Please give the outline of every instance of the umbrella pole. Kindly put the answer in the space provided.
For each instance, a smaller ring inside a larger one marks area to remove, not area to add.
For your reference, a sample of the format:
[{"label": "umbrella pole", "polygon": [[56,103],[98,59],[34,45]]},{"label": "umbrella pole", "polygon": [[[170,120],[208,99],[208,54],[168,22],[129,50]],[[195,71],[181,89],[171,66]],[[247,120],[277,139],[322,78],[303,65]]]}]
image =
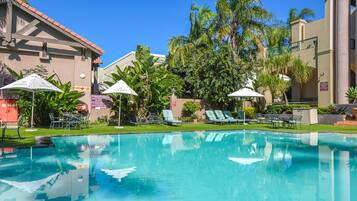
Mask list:
[{"label": "umbrella pole", "polygon": [[118,120],[118,128],[122,127],[121,126],[120,124],[121,118],[121,95],[120,93],[119,100],[119,105]]},{"label": "umbrella pole", "polygon": [[34,120],[33,121],[34,117],[34,105],[35,97],[35,93],[36,92],[32,91],[32,102],[31,117],[31,128],[33,128]]},{"label": "umbrella pole", "polygon": [[241,99],[243,100],[242,104],[243,118],[243,124],[246,125],[246,120],[245,107],[245,98]]}]

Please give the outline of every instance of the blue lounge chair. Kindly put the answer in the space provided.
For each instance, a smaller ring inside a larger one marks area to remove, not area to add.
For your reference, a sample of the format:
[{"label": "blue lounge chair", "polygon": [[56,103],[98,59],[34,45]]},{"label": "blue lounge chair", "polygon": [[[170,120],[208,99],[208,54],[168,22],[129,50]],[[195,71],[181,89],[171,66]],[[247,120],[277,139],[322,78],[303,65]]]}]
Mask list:
[{"label": "blue lounge chair", "polygon": [[212,110],[208,110],[206,111],[206,115],[207,117],[209,122],[212,123],[216,123],[214,124],[219,123],[221,124],[225,123],[229,123],[229,121],[227,120],[222,120],[218,119]]},{"label": "blue lounge chair", "polygon": [[243,119],[238,119],[234,118],[230,111],[224,111],[223,113],[227,120],[228,119],[230,122],[235,123],[244,123]]},{"label": "blue lounge chair", "polygon": [[165,124],[166,122],[169,125],[175,125],[182,124],[182,121],[181,121],[174,119],[173,114],[171,110],[164,110],[162,111],[163,115]]},{"label": "blue lounge chair", "polygon": [[240,122],[238,120],[233,118],[231,119],[227,118],[221,110],[216,110],[214,111],[216,115],[219,120],[227,120],[229,124],[230,123],[236,123]]}]

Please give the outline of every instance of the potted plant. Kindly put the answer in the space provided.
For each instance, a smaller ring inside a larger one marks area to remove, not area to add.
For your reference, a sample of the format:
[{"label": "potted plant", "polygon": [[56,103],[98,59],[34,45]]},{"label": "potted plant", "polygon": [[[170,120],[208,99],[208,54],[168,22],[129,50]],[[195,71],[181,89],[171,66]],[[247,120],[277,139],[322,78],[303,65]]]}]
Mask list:
[{"label": "potted plant", "polygon": [[[357,87],[351,87],[347,90],[346,94],[347,98],[348,98],[350,103],[355,104],[357,103]],[[352,108],[352,111],[355,117],[357,118],[357,108]]]},{"label": "potted plant", "polygon": [[194,123],[197,123],[198,119],[198,115],[197,117],[196,112],[200,110],[201,108],[201,107],[200,103],[192,101],[191,101],[184,103],[183,108],[183,112],[184,116],[189,117],[191,117]]}]

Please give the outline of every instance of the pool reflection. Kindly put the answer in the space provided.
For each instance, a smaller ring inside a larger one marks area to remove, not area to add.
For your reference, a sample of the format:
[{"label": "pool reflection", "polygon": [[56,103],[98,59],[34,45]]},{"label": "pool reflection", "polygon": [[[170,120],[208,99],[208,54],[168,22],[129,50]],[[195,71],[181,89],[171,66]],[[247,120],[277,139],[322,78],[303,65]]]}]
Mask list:
[{"label": "pool reflection", "polygon": [[201,132],[164,134],[95,136],[60,138],[54,138],[55,148],[19,149],[10,153],[0,152],[0,200],[191,200],[272,200],[301,200],[348,201],[357,199],[357,192],[352,191],[357,188],[357,137],[346,135],[322,134],[313,133],[305,134],[294,134],[251,131],[231,131],[227,132]]}]

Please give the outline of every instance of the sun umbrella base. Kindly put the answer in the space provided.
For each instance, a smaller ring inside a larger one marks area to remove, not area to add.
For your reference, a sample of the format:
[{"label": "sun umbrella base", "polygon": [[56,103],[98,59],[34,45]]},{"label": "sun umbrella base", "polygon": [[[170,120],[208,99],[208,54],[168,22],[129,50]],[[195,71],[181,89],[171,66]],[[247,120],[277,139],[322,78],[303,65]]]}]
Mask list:
[{"label": "sun umbrella base", "polygon": [[121,126],[116,126],[113,128],[119,129],[123,129],[125,127]]},{"label": "sun umbrella base", "polygon": [[31,129],[27,129],[24,131],[29,132],[34,132],[38,131],[38,129],[30,128]]}]

